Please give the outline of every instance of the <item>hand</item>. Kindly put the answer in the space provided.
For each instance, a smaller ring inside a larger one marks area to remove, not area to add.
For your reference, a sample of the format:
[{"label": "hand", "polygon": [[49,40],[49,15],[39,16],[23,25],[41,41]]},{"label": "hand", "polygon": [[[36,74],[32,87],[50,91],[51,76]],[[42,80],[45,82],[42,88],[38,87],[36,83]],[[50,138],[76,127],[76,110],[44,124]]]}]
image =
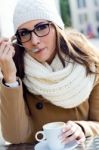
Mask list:
[{"label": "hand", "polygon": [[16,80],[16,69],[15,64],[13,60],[13,57],[15,53],[14,47],[12,45],[8,40],[9,39],[0,39],[0,67],[3,74],[3,75],[5,82],[9,83],[17,81]]},{"label": "hand", "polygon": [[61,137],[62,142],[66,144],[71,141],[76,140],[78,144],[80,144],[84,142],[85,141],[85,137],[84,133],[82,129],[79,125],[72,121],[68,121],[66,124],[66,125],[63,130]]}]

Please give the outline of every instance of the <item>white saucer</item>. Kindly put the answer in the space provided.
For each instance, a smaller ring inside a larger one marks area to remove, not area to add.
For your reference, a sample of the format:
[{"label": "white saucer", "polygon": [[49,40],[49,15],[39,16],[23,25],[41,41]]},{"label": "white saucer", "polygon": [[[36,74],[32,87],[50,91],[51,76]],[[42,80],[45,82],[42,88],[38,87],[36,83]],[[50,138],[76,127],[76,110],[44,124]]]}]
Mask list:
[{"label": "white saucer", "polygon": [[41,142],[40,142],[37,144],[36,145],[34,148],[34,150],[50,150],[47,144],[47,141],[43,141]]},{"label": "white saucer", "polygon": [[[47,142],[48,141],[44,141],[40,142],[37,144],[36,145],[34,148],[36,150],[52,150],[48,147]],[[65,148],[62,150],[72,150],[79,145],[77,143],[76,141],[73,141],[65,145]]]}]

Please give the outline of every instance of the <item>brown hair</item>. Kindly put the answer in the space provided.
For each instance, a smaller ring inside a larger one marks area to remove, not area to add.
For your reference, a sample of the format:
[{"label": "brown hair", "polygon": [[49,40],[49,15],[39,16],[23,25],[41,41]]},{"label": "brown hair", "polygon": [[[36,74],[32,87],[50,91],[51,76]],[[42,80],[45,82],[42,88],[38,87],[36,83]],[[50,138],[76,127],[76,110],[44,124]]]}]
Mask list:
[{"label": "brown hair", "polygon": [[25,49],[24,48],[17,45],[18,44],[22,44],[18,41],[14,44],[13,45],[15,49],[15,53],[14,58],[13,57],[17,70],[17,71],[16,75],[22,79],[24,78],[24,57]]},{"label": "brown hair", "polygon": [[[56,31],[58,40],[57,41],[58,53],[63,63],[64,63],[64,58],[61,52],[62,52],[67,55],[66,56],[65,61],[67,57],[68,64],[69,63],[71,63],[76,62],[80,64],[85,66],[86,68],[86,70],[87,74],[92,73],[99,73],[96,71],[94,72],[92,68],[93,64],[94,65],[97,67],[99,67],[99,50],[89,42],[89,40],[81,33],[80,33],[77,31],[73,29],[69,28],[66,29],[65,32],[59,28],[60,27],[54,26],[56,27]],[[73,60],[72,62],[70,61]]]}]

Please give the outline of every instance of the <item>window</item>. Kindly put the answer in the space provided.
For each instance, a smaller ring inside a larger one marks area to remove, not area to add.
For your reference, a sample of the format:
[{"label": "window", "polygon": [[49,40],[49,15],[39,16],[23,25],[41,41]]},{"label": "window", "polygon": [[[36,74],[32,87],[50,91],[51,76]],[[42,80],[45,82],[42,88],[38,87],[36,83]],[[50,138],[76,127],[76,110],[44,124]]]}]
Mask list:
[{"label": "window", "polygon": [[82,14],[79,14],[79,23],[82,24],[86,23],[88,21],[88,17],[86,13]]},{"label": "window", "polygon": [[98,21],[99,23],[99,11],[96,11],[96,21]]},{"label": "window", "polygon": [[77,0],[77,4],[78,8],[81,8],[86,7],[86,0]]},{"label": "window", "polygon": [[84,21],[87,22],[88,20],[88,16],[85,12],[84,17]]}]

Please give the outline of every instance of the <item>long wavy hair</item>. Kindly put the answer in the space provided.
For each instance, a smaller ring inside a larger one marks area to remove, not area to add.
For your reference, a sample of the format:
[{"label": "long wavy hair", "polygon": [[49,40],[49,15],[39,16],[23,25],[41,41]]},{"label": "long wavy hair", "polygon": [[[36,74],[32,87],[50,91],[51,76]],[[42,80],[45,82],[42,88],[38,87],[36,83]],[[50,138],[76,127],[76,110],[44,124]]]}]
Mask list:
[{"label": "long wavy hair", "polygon": [[[99,73],[97,69],[94,72],[93,69],[94,71],[93,66],[94,64],[96,68],[98,68],[99,66],[99,49],[94,46],[87,38],[86,36],[81,33],[73,29],[69,28],[65,29],[65,31],[61,30],[59,27],[55,26],[57,35],[57,41],[58,53],[60,57],[62,62],[63,62],[63,65],[65,65],[64,63],[66,60],[67,57],[67,62],[71,64],[71,60],[74,60],[72,61],[74,63],[76,62],[84,66],[85,66],[86,70],[86,75],[87,75],[91,73]],[[64,60],[64,55],[62,55],[63,52],[66,56]]]}]

